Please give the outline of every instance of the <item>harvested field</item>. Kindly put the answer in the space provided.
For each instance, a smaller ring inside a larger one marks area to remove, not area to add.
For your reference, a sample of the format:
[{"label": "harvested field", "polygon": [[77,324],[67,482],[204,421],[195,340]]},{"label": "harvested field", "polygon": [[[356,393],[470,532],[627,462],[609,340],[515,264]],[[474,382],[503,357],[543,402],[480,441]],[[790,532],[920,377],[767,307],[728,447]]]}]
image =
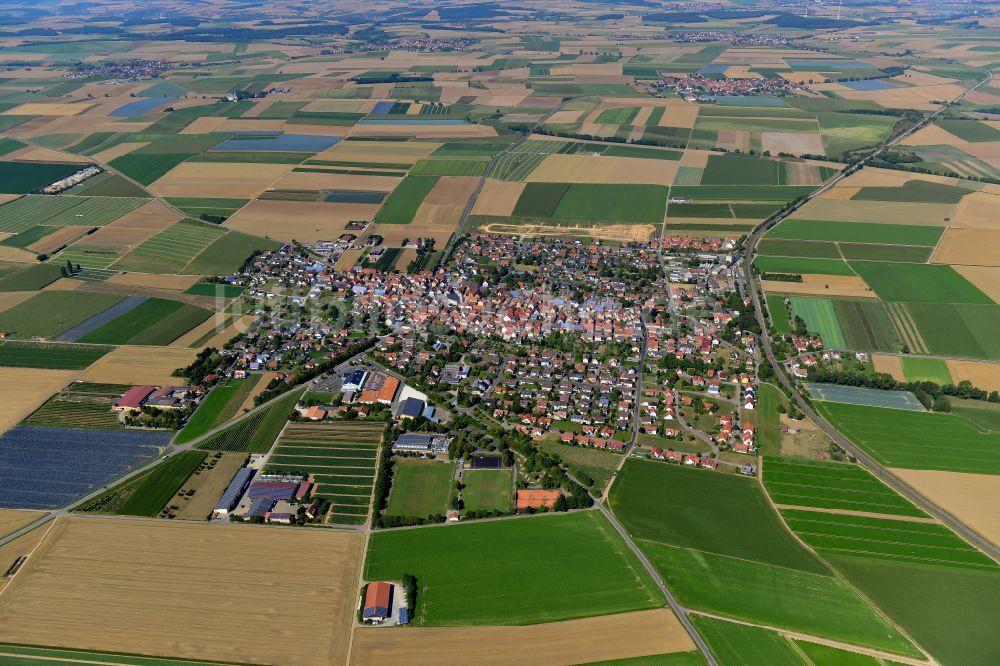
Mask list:
[{"label": "harvested field", "polygon": [[[0,640],[87,649],[266,664],[325,664],[346,662],[364,540],[362,535],[263,528],[81,518],[60,518],[37,551],[5,590],[0,605]],[[268,626],[268,631],[240,632],[219,631],[215,621],[236,609],[251,626]],[[318,561],[324,562],[324,576],[287,576],[287,570],[306,571]],[[286,622],[289,598],[303,611],[293,623]],[[263,595],[261,588],[281,588],[281,595]],[[176,623],[183,618],[183,632]]]},{"label": "harvested field", "polygon": [[185,291],[200,280],[199,276],[156,274],[133,272],[127,272],[114,275],[108,278],[107,283],[130,287],[151,288],[165,290]]},{"label": "harvested field", "polygon": [[293,238],[300,241],[333,240],[342,233],[349,220],[372,220],[379,205],[359,204],[339,204],[272,200],[254,200],[226,221],[223,226],[252,234],[289,241]]},{"label": "harvested field", "polygon": [[227,197],[236,198],[253,198],[265,189],[272,186],[285,174],[291,170],[292,165],[253,163],[203,163],[189,162],[179,164],[151,185],[150,190],[160,196],[175,197],[213,197],[224,191]]},{"label": "harvested field", "polygon": [[838,186],[827,190],[817,197],[818,199],[822,199],[842,201],[849,200],[860,191],[861,187],[844,187]]},{"label": "harvested field", "polygon": [[480,215],[509,216],[513,213],[514,208],[524,188],[524,182],[487,180],[473,207],[472,214]]},{"label": "harvested field", "polygon": [[910,202],[844,201],[818,198],[811,201],[793,214],[790,218],[837,221],[849,220],[855,222],[878,223],[896,223],[900,220],[906,220],[907,225],[946,226],[956,207],[951,204],[935,204]]},{"label": "harvested field", "polygon": [[9,292],[0,292],[0,312],[1,312],[17,305],[35,295],[35,292],[31,291],[13,291]]},{"label": "harvested field", "polygon": [[875,298],[875,294],[859,276],[847,276],[804,274],[801,282],[791,282],[772,280],[762,280],[762,285],[767,293],[800,294],[804,295],[835,296],[858,298]]},{"label": "harvested field", "polygon": [[773,154],[786,153],[797,155],[809,154],[814,155],[822,155],[826,152],[820,135],[807,133],[771,132],[761,132],[761,150],[769,151]]},{"label": "harvested field", "polygon": [[59,228],[55,231],[45,236],[38,241],[28,246],[27,249],[40,254],[49,254],[86,232],[90,227],[78,227],[68,226]]},{"label": "harvested field", "polygon": [[38,116],[75,116],[89,108],[94,103],[68,103],[46,102],[34,102],[22,104],[12,109],[6,111],[1,115]]},{"label": "harvested field", "polygon": [[230,325],[220,330],[211,337],[206,340],[199,339],[191,342],[188,346],[200,349],[207,347],[213,347],[220,348],[239,333],[243,333],[249,330],[249,325],[255,321],[254,315],[246,315],[231,323]]},{"label": "harvested field", "polygon": [[156,347],[127,346],[118,348],[103,357],[81,374],[80,378],[88,382],[106,383],[163,385],[175,385],[179,380],[170,373],[178,368],[186,366],[193,361],[198,351],[192,349]]},{"label": "harvested field", "polygon": [[715,143],[718,147],[731,152],[736,151],[746,153],[750,147],[750,132],[734,130],[720,130]]},{"label": "harvested field", "polygon": [[950,359],[946,360],[948,372],[956,383],[965,380],[969,380],[977,387],[987,391],[1000,390],[1000,364],[971,361]]},{"label": "harvested field", "polygon": [[[6,536],[31,523],[47,513],[43,511],[5,509],[0,509],[0,537]],[[6,571],[6,563],[0,558],[0,572]]]},{"label": "harvested field", "polygon": [[873,354],[872,359],[875,371],[889,374],[898,381],[903,382],[907,381],[902,365],[902,358],[899,356],[891,355]]},{"label": "harvested field", "polygon": [[960,146],[967,143],[938,125],[934,124],[929,124],[917,132],[907,137],[901,141],[902,145],[911,146],[922,146],[945,145]]},{"label": "harvested field", "polygon": [[337,173],[325,173],[293,171],[280,180],[273,189],[304,190],[356,190],[388,192],[395,188],[401,181],[401,177],[389,176],[357,175]]},{"label": "harvested field", "polygon": [[446,242],[454,230],[468,201],[479,182],[479,178],[460,176],[442,176],[426,196],[415,214],[411,223],[405,226],[395,225],[386,225],[399,227],[400,231],[405,231],[409,238],[422,237],[435,238],[440,245]]},{"label": "harvested field", "polygon": [[1000,265],[1000,229],[968,229],[951,227],[946,230],[932,256],[931,263],[989,267]]},{"label": "harvested field", "polygon": [[933,470],[915,470],[890,467],[890,471],[920,493],[995,544],[1000,544],[1000,513],[995,510],[1000,503],[1000,476],[983,474],[971,474]]},{"label": "harvested field", "polygon": [[[47,535],[54,523],[50,522],[0,547],[0,571],[5,571],[20,557],[25,556],[29,557]],[[0,578],[0,595],[5,587],[12,579]],[[18,511],[22,513],[28,512]]]},{"label": "harvested field", "polygon": [[223,453],[213,469],[192,475],[182,486],[182,490],[196,490],[195,494],[190,499],[178,501],[176,497],[169,504],[176,504],[181,507],[177,512],[177,519],[204,520],[211,514],[219,499],[238,470],[242,466],[246,456],[238,453]]},{"label": "harvested field", "polygon": [[[478,664],[542,663],[554,665],[567,665],[598,660],[612,660],[689,651],[694,647],[690,638],[669,609],[658,609],[616,615],[521,627],[421,628],[390,632],[360,627],[355,630],[351,656],[351,664],[395,663],[455,665]],[[626,633],[620,629],[624,626],[630,627]]]},{"label": "harvested field", "polygon": [[315,156],[316,159],[364,162],[408,162],[413,163],[435,151],[442,144],[433,142],[392,142],[348,141],[341,142],[335,146]]},{"label": "harvested field", "polygon": [[1000,197],[984,192],[974,192],[963,197],[956,210],[951,224],[951,228],[994,230],[1000,230],[1000,222],[996,214],[1000,201]]},{"label": "harvested field", "polygon": [[689,129],[694,127],[697,119],[699,109],[698,105],[686,103],[680,104],[668,105],[659,123],[662,126],[676,127]]},{"label": "harvested field", "polygon": [[0,402],[4,407],[0,414],[0,433],[16,425],[40,406],[51,396],[75,379],[79,373],[76,371],[10,367],[0,367]]},{"label": "harvested field", "polygon": [[[491,127],[486,125],[466,124],[433,125],[412,124],[360,124],[350,128],[350,137],[414,137],[419,139],[426,138],[467,138],[496,137],[496,131]],[[295,126],[297,131],[304,126]]]},{"label": "harvested field", "polygon": [[107,163],[114,159],[122,156],[149,145],[147,142],[124,142],[111,147],[92,155],[93,159],[101,163]]}]

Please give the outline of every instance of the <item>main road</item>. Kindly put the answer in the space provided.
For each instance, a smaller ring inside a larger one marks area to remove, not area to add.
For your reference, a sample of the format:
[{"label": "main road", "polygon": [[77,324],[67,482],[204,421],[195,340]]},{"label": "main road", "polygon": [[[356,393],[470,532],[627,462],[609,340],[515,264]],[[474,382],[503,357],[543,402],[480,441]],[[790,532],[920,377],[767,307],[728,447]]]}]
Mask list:
[{"label": "main road", "polygon": [[[932,502],[882,466],[870,456],[845,437],[814,410],[812,406],[802,397],[776,357],[773,348],[766,319],[752,269],[753,254],[756,245],[763,235],[802,205],[825,192],[874,158],[925,126],[949,108],[950,104],[946,104],[934,112],[926,116],[907,130],[887,140],[873,152],[857,162],[850,165],[827,184],[808,195],[798,205],[774,215],[755,228],[745,243],[742,270],[743,285],[752,300],[757,320],[762,332],[761,344],[767,359],[783,386],[787,388],[801,410],[811,420],[840,447],[852,455],[864,466],[881,480],[995,559],[1000,561],[1000,548],[978,534],[955,517]],[[992,80],[992,73],[987,71],[986,77],[954,99],[951,103],[957,103],[967,95]]]}]

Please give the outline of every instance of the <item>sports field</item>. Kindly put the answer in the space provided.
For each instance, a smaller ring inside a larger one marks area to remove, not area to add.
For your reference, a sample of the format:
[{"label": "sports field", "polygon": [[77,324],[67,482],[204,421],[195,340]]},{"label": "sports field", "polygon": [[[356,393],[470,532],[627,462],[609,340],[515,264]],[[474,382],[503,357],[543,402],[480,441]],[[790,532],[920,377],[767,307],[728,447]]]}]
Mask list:
[{"label": "sports field", "polygon": [[1000,474],[1000,434],[984,431],[960,417],[947,414],[844,404],[833,402],[816,403],[818,411],[850,440],[866,451],[884,466],[988,474]]},{"label": "sports field", "polygon": [[792,296],[790,298],[791,308],[793,316],[801,317],[806,323],[808,331],[820,334],[825,349],[845,349],[847,345],[834,308],[834,300],[827,298],[815,298]]},{"label": "sports field", "polygon": [[762,466],[764,487],[775,504],[915,517],[926,517],[925,513],[884,484],[864,469],[856,465],[771,457],[765,457]]},{"label": "sports field", "polygon": [[453,465],[430,461],[404,459],[397,462],[393,469],[393,481],[385,514],[395,516],[418,516],[443,515],[449,508],[449,501],[453,492],[455,469]]},{"label": "sports field", "polygon": [[365,580],[400,580],[405,573],[415,574],[420,589],[415,616],[417,625],[435,626],[522,625],[626,612],[663,606],[663,600],[653,582],[604,517],[595,510],[568,514],[463,524],[421,529],[380,531],[371,535],[364,573]]},{"label": "sports field", "polygon": [[493,511],[508,512],[513,509],[513,481],[512,470],[469,470],[464,472],[462,479],[463,484],[462,497],[466,511]]}]

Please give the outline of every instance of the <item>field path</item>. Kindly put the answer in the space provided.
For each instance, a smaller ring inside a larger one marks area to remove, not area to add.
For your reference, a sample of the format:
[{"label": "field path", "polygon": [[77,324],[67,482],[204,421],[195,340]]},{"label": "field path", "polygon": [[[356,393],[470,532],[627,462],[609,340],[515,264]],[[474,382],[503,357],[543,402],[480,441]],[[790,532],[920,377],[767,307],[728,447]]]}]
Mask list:
[{"label": "field path", "polygon": [[775,503],[774,508],[781,510],[794,510],[862,517],[867,517],[908,522],[939,524],[941,522],[933,518],[927,518],[912,516],[900,516],[889,514],[876,513],[863,511],[842,509],[820,508],[807,506],[780,504]]},{"label": "field path", "polygon": [[768,625],[741,620],[708,612],[693,610],[689,613],[696,615],[746,626],[750,626],[772,631],[785,637],[823,645],[896,663],[907,664],[913,666],[923,666],[934,665],[939,663],[930,658],[924,660],[875,649],[863,647],[831,639],[823,638]]}]

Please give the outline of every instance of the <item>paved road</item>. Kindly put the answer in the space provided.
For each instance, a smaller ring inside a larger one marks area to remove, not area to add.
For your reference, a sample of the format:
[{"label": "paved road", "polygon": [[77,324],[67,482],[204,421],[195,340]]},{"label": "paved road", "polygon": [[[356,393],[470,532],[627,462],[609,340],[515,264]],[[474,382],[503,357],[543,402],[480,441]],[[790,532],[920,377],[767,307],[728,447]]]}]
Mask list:
[{"label": "paved road", "polygon": [[[901,480],[856,446],[817,413],[812,407],[798,392],[774,353],[760,296],[752,270],[752,262],[755,246],[763,235],[793,212],[795,208],[772,216],[755,229],[746,241],[742,269],[744,286],[752,299],[758,322],[763,332],[760,345],[779,380],[790,392],[801,410],[843,449],[855,457],[864,466],[881,480],[995,559],[1000,561],[1000,549]],[[943,106],[898,136],[884,143],[874,152],[848,168],[846,173],[838,174],[834,179],[805,198],[803,204],[826,191],[875,157],[925,126],[946,110],[949,106]],[[969,93],[992,80],[992,73],[987,72],[987,76],[974,86],[954,99],[953,103],[959,101]]]}]

